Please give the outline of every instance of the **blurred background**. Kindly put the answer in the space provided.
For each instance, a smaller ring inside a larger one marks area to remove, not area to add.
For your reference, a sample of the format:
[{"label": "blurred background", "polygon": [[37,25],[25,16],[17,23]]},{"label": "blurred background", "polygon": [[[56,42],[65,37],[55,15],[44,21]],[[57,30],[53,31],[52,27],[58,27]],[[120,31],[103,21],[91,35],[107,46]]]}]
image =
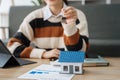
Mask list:
[{"label": "blurred background", "polygon": [[[11,6],[39,6],[39,4],[40,0],[0,0],[0,39],[5,40],[3,39],[8,39],[9,37],[9,31],[8,33],[9,29],[8,31],[9,24],[9,20],[8,22],[9,18],[9,10]],[[74,4],[87,5],[99,5],[104,4],[108,5],[115,4],[120,4],[120,0],[68,0],[70,4]]]}]

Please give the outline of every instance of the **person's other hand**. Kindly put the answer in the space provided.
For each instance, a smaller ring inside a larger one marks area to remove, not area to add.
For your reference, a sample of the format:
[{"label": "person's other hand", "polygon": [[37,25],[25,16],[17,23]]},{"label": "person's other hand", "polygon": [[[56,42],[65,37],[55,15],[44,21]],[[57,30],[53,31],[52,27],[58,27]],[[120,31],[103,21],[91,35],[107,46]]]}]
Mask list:
[{"label": "person's other hand", "polygon": [[42,58],[49,59],[54,58],[58,58],[60,53],[61,52],[57,49],[52,49],[54,50],[47,51],[43,53]]},{"label": "person's other hand", "polygon": [[71,23],[72,21],[72,23],[75,22],[76,22],[77,18],[77,10],[76,12],[75,8],[68,6],[70,7],[64,8],[62,9],[64,16],[62,17],[66,17],[66,21],[67,23]]}]

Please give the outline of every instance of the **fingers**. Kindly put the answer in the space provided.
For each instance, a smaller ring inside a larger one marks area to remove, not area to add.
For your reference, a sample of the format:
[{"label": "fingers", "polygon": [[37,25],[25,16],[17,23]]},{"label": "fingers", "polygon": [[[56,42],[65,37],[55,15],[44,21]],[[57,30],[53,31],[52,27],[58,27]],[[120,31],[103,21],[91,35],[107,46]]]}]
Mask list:
[{"label": "fingers", "polygon": [[73,12],[74,8],[70,6],[68,7],[63,9],[63,10],[65,13],[69,11],[70,10],[72,10]]},{"label": "fingers", "polygon": [[57,57],[58,59],[60,52],[58,49],[54,49],[52,50],[53,52],[52,53],[53,57]]},{"label": "fingers", "polygon": [[59,55],[60,54],[60,50],[56,49],[53,49],[55,53]]},{"label": "fingers", "polygon": [[77,15],[76,10],[72,7],[68,7],[64,9],[62,9],[62,10],[64,14],[64,17],[68,18],[73,17]]},{"label": "fingers", "polygon": [[58,58],[60,53],[61,52],[57,49],[52,49],[54,50],[47,51],[43,54],[43,58],[54,58],[52,57],[57,58]]},{"label": "fingers", "polygon": [[54,54],[50,57],[54,57],[58,58],[60,56],[58,54]]}]

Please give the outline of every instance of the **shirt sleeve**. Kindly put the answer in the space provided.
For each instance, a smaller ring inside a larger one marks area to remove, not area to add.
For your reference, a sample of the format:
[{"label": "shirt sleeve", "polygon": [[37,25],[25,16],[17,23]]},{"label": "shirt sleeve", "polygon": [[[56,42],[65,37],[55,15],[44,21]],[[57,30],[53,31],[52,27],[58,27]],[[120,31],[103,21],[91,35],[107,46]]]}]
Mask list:
[{"label": "shirt sleeve", "polygon": [[85,15],[82,11],[75,9],[77,10],[77,14],[78,18],[76,21],[76,24],[75,22],[67,24],[63,23],[62,23],[64,30],[64,42],[66,47],[68,51],[78,51],[78,50],[86,52],[86,51],[88,47],[89,43],[88,36],[89,38],[88,31],[88,27],[87,20]]},{"label": "shirt sleeve", "polygon": [[32,28],[29,23],[31,19],[32,20],[34,18],[34,14],[31,14],[27,16],[23,21],[15,35],[11,38],[10,39],[7,46],[11,53],[15,55],[16,57],[27,58],[41,58],[43,53],[45,50],[44,49],[40,49],[34,48],[30,46],[31,43],[34,39],[34,33]]}]

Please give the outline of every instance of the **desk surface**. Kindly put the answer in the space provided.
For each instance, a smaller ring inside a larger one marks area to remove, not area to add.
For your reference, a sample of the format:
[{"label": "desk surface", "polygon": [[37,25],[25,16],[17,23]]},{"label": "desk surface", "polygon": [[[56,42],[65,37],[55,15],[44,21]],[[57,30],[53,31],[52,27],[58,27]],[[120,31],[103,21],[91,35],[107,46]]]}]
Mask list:
[{"label": "desk surface", "polygon": [[[84,67],[85,71],[86,72],[82,75],[75,75],[72,80],[120,80],[120,58],[104,58],[110,62],[110,66],[106,67]],[[42,64],[49,64],[49,60],[42,59],[44,60],[36,59],[30,59],[30,60],[38,62],[35,64],[26,65],[22,66],[16,67],[5,69],[1,69],[0,67],[0,80],[24,80],[22,79],[18,79],[17,77],[23,74],[24,73],[25,73],[33,68],[34,68]]]}]

